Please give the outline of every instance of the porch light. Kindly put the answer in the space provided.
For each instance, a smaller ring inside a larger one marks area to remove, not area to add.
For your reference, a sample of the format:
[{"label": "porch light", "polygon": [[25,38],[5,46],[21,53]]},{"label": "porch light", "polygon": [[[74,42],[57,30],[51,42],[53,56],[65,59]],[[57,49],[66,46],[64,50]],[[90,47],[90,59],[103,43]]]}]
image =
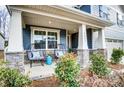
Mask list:
[{"label": "porch light", "polygon": [[48,23],[51,24],[53,22],[49,21]]}]

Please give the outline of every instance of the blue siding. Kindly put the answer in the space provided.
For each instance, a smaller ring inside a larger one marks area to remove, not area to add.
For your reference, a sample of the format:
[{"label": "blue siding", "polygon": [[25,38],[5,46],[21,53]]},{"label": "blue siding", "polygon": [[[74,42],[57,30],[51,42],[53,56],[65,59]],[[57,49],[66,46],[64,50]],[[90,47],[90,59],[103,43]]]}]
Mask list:
[{"label": "blue siding", "polygon": [[71,40],[72,44],[72,48],[78,48],[78,33],[74,33],[75,34],[72,34],[71,39],[72,41]]},{"label": "blue siding", "polygon": [[84,11],[88,13],[91,13],[91,6],[89,5],[84,5],[80,7],[80,10]]},{"label": "blue siding", "polygon": [[66,49],[66,30],[62,29],[60,31],[60,44],[63,44]]},{"label": "blue siding", "polygon": [[92,30],[91,29],[87,29],[87,38],[88,48],[91,49],[92,49]]},{"label": "blue siding", "polygon": [[28,50],[31,49],[31,31],[29,26],[27,26],[26,29],[24,27],[23,31],[23,44],[24,50]]}]

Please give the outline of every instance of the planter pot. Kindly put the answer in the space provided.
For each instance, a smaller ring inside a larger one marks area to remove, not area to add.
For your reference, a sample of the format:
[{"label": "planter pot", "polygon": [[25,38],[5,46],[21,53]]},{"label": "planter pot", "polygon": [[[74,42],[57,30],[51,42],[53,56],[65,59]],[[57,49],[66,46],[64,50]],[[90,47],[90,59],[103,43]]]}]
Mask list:
[{"label": "planter pot", "polygon": [[49,65],[53,64],[52,63],[52,57],[51,56],[47,56],[46,60],[46,64]]}]

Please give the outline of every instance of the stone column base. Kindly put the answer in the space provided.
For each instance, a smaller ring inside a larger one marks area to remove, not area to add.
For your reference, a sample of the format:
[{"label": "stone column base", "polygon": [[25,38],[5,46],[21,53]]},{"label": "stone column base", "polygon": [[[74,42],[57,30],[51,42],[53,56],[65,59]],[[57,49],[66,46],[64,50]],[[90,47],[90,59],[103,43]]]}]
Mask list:
[{"label": "stone column base", "polygon": [[19,69],[20,72],[23,73],[25,72],[24,63],[24,53],[6,53],[6,61],[10,63],[7,65],[11,68],[15,68]]},{"label": "stone column base", "polygon": [[78,63],[79,63],[81,68],[85,68],[89,66],[89,50],[87,49],[88,50],[83,50],[79,49],[77,50],[78,52]]},{"label": "stone column base", "polygon": [[101,53],[102,55],[103,53],[103,55],[107,60],[107,49],[97,49],[97,51]]}]

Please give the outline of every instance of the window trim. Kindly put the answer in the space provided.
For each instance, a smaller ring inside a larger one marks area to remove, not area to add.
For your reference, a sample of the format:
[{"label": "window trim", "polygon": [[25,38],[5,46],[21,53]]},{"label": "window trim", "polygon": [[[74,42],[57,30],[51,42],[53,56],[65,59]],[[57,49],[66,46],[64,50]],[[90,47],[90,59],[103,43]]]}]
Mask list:
[{"label": "window trim", "polygon": [[[100,17],[106,20],[110,20],[110,12],[109,14],[110,10],[108,7],[101,5],[99,5],[99,17]],[[101,8],[105,8],[109,11],[107,13]],[[104,18],[101,14],[101,13],[105,14],[107,17]]]},{"label": "window trim", "polygon": [[[117,12],[116,14],[117,18],[117,25],[120,27],[124,27],[124,25],[120,22],[123,22],[124,21],[123,17],[124,17],[123,15]],[[120,19],[119,18],[119,14],[122,18],[122,20]]]},{"label": "window trim", "polygon": [[[48,36],[48,32],[56,32],[57,34],[57,44],[60,44],[60,30],[48,28],[42,27],[31,27],[31,46],[34,42],[33,38],[35,30],[40,31],[45,31],[46,32],[46,36]],[[48,46],[48,37],[46,40],[46,48],[44,49],[36,49],[31,47],[31,49],[40,50],[55,50],[53,49],[49,49]],[[57,49],[59,49],[59,47],[57,45]]]}]

